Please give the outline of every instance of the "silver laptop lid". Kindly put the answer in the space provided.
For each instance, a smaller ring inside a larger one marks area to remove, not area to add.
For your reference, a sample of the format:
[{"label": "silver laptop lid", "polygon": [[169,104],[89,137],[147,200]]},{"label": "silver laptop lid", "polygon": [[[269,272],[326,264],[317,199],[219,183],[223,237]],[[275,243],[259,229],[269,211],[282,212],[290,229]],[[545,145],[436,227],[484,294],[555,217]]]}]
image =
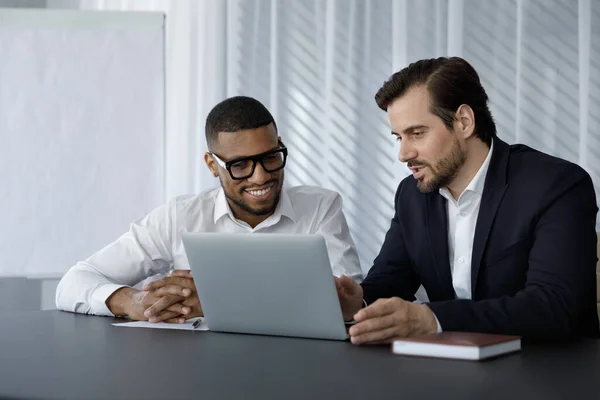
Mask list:
[{"label": "silver laptop lid", "polygon": [[261,334],[344,340],[347,336],[324,239],[321,235],[293,234],[183,233],[183,242],[208,326],[214,331]]}]

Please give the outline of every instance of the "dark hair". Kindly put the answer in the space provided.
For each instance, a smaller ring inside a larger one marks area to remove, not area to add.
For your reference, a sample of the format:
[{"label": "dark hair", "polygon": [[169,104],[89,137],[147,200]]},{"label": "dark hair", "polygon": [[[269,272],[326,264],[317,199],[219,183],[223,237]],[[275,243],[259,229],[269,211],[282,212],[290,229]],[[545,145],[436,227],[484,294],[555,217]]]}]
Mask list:
[{"label": "dark hair", "polygon": [[375,96],[375,100],[380,108],[385,111],[391,103],[402,96],[412,87],[424,85],[427,89],[431,99],[430,111],[441,118],[447,128],[452,129],[457,109],[463,104],[469,105],[473,110],[475,117],[475,135],[490,146],[492,138],[496,136],[496,126],[488,106],[488,97],[474,68],[465,60],[459,57],[439,57],[441,58],[419,60],[391,76],[389,80],[384,83]]},{"label": "dark hair", "polygon": [[242,130],[253,129],[268,125],[272,122],[276,126],[273,116],[263,104],[257,100],[253,98],[242,96],[237,96],[226,99],[215,106],[209,113],[206,119],[205,132],[207,144],[209,150],[217,140],[219,132],[236,132]]}]

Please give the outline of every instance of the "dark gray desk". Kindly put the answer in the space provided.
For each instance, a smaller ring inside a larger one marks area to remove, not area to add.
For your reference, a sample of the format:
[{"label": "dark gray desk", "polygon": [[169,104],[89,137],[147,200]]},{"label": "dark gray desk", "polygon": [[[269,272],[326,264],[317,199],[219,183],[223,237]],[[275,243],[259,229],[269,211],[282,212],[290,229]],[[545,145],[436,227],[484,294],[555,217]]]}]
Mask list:
[{"label": "dark gray desk", "polygon": [[393,356],[387,346],[357,346],[342,342],[200,332],[136,329],[111,327],[112,318],[77,315],[55,311],[12,314],[0,313],[0,398],[70,399],[115,399],[119,398],[168,399],[190,398],[207,399],[428,399],[561,398],[600,398],[600,341],[593,340],[563,345],[528,346],[522,353],[484,362],[454,361]]}]

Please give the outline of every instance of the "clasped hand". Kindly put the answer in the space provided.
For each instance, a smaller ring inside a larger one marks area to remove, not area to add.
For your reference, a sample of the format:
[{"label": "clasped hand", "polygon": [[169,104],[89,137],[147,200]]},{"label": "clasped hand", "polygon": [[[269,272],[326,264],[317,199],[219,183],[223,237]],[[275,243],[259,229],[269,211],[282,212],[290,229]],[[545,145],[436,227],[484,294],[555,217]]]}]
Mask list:
[{"label": "clasped hand", "polygon": [[137,295],[144,298],[149,297],[153,300],[151,305],[144,312],[144,316],[148,321],[153,322],[183,323],[188,319],[203,316],[203,313],[193,279],[189,270],[175,270],[169,276],[145,285]]}]

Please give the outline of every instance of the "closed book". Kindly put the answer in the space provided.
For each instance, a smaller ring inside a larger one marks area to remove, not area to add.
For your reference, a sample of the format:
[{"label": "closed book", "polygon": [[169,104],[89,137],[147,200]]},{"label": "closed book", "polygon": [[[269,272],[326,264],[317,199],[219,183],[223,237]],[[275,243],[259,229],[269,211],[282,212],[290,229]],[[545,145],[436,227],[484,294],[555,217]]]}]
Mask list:
[{"label": "closed book", "polygon": [[414,356],[471,360],[481,360],[521,350],[521,340],[520,336],[501,335],[480,333],[462,332],[442,332],[437,334],[415,337],[411,337],[394,340],[392,346],[392,351],[396,354]]}]

